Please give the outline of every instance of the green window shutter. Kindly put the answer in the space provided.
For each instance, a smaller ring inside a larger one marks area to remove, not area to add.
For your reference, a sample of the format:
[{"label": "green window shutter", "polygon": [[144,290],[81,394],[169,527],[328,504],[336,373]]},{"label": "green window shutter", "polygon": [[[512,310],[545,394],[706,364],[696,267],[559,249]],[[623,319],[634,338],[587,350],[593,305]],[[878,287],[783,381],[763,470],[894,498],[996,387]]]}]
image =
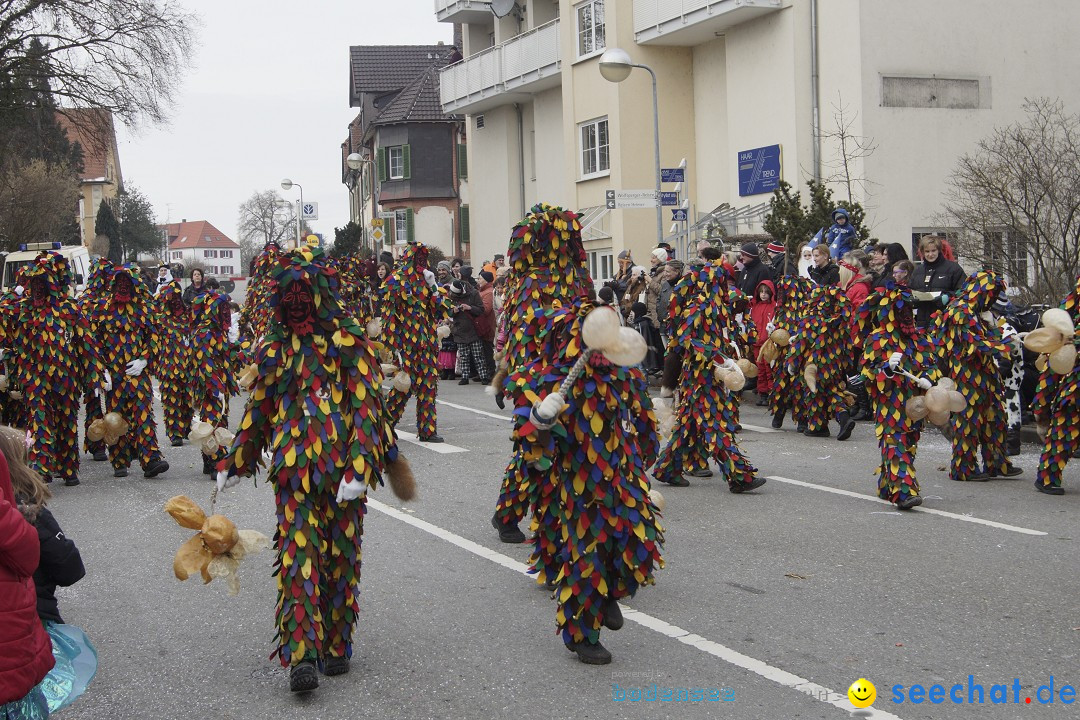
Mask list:
[{"label": "green window shutter", "polygon": [[459,217],[459,239],[461,244],[468,244],[470,241],[470,226],[469,221],[470,215],[469,206],[461,206]]},{"label": "green window shutter", "polygon": [[467,146],[464,144],[457,144],[457,151],[458,173],[458,178],[463,179],[467,178],[468,176]]},{"label": "green window shutter", "polygon": [[387,179],[387,153],[386,148],[380,147],[377,151],[377,168],[378,178],[380,182],[385,182]]},{"label": "green window shutter", "polygon": [[403,168],[403,179],[411,179],[411,159],[410,146],[407,144],[402,146]]},{"label": "green window shutter", "polygon": [[412,208],[406,208],[406,230],[407,242],[415,242],[414,221],[414,212]]}]

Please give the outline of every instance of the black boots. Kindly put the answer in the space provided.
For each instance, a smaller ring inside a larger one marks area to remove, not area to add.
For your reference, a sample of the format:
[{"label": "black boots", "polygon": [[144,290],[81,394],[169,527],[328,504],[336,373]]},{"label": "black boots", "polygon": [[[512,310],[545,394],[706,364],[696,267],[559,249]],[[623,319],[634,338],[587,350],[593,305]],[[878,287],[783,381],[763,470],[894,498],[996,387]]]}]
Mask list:
[{"label": "black boots", "polygon": [[579,659],[582,663],[598,665],[609,664],[612,658],[611,654],[598,640],[595,644],[591,644],[584,640],[581,642],[569,642],[565,643],[568,650],[577,654]]},{"label": "black boots", "polygon": [[863,385],[856,387],[854,392],[856,399],[855,409],[852,415],[852,419],[858,421],[868,421],[874,419],[873,411],[868,393]]},{"label": "black boots", "polygon": [[1006,456],[1016,456],[1020,454],[1021,450],[1020,429],[1018,428],[1010,428],[1007,430],[1006,449]]},{"label": "black boots", "polygon": [[491,519],[492,526],[498,531],[501,542],[506,543],[520,544],[526,542],[526,536],[522,533],[517,524],[505,524],[500,522],[497,512]]},{"label": "black boots", "polygon": [[350,666],[350,660],[346,657],[327,657],[323,663],[323,671],[326,676],[334,676],[348,673]]},{"label": "black boots", "polygon": [[855,421],[850,415],[847,410],[841,411],[837,414],[837,421],[840,425],[840,429],[837,435],[837,440],[842,441],[847,440],[850,436],[855,426]]},{"label": "black boots", "polygon": [[771,423],[771,427],[774,429],[779,429],[782,427],[787,410],[786,406],[779,405],[776,414],[773,415]]},{"label": "black boots", "polygon": [[603,626],[611,630],[616,631],[623,627],[624,621],[618,601],[610,597],[605,600],[603,612]]},{"label": "black boots", "polygon": [[314,660],[304,660],[290,668],[290,690],[297,693],[308,692],[312,691],[318,688],[318,674]]}]

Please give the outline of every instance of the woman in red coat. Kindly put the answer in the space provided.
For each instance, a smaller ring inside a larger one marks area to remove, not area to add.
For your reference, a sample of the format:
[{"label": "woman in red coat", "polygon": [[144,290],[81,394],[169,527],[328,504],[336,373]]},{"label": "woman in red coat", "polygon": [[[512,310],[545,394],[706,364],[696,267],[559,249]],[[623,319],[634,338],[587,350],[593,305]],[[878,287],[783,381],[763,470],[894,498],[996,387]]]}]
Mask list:
[{"label": "woman in red coat", "polygon": [[772,376],[771,369],[768,363],[758,359],[763,345],[770,335],[769,326],[772,324],[776,308],[775,287],[772,281],[767,279],[759,282],[755,289],[754,296],[750,302],[750,316],[753,324],[755,336],[752,340],[752,361],[756,363],[758,371],[756,385],[756,389],[758,397],[757,406],[766,406],[768,396],[772,389]]},{"label": "woman in red coat", "polygon": [[39,561],[40,547],[37,530],[25,520],[17,507],[5,457],[0,452],[0,717],[18,714],[29,717],[48,717],[48,708],[44,695],[37,686],[53,666],[54,662],[50,640],[37,614],[37,598],[33,577]]}]

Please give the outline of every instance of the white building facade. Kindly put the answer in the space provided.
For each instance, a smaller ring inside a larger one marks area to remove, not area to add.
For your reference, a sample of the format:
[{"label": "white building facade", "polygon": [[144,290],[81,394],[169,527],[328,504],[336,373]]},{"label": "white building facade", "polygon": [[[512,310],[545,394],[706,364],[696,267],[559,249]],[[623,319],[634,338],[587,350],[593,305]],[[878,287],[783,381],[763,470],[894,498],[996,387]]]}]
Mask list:
[{"label": "white building facade", "polygon": [[441,71],[440,86],[444,111],[468,115],[472,257],[486,258],[506,249],[510,228],[536,202],[543,201],[582,211],[594,277],[607,278],[619,251],[628,247],[640,264],[657,241],[655,209],[607,209],[604,196],[607,190],[652,189],[656,183],[650,74],[637,68],[621,83],[606,82],[598,72],[599,55],[616,46],[657,73],[661,166],[673,169],[685,160],[685,183],[663,185],[689,204],[689,224],[673,225],[670,209],[664,207],[662,234],[685,253],[685,228],[715,218],[731,233],[757,232],[777,179],[805,191],[808,179],[826,179],[838,199],[847,199],[847,184],[835,182],[841,165],[835,136],[841,107],[848,134],[874,150],[849,161],[853,200],[863,203],[874,238],[909,245],[913,237],[942,227],[947,180],[957,161],[995,128],[1023,119],[1024,98],[1060,98],[1069,112],[1080,111],[1080,66],[1064,61],[1070,30],[1080,25],[1080,4],[1065,0],[952,0],[943,3],[930,0],[522,0],[504,17],[496,18],[485,0],[434,0],[438,19],[463,24],[463,61]]}]

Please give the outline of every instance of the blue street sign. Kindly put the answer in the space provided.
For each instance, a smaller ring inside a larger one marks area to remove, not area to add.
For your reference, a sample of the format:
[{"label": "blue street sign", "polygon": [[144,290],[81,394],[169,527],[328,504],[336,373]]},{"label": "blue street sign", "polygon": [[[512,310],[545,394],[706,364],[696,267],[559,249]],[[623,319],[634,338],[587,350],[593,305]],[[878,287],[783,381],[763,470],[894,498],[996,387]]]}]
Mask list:
[{"label": "blue street sign", "polygon": [[686,222],[688,218],[688,210],[679,208],[681,209],[672,209],[672,221],[679,222]]},{"label": "blue street sign", "polygon": [[685,182],[685,168],[661,168],[661,182],[668,183]]},{"label": "blue street sign", "polygon": [[770,193],[779,187],[779,183],[782,178],[781,161],[781,146],[778,144],[749,150],[738,152],[739,195],[743,196]]},{"label": "blue street sign", "polygon": [[678,193],[670,191],[661,191],[661,202],[662,206],[676,206],[679,204],[678,197]]}]

